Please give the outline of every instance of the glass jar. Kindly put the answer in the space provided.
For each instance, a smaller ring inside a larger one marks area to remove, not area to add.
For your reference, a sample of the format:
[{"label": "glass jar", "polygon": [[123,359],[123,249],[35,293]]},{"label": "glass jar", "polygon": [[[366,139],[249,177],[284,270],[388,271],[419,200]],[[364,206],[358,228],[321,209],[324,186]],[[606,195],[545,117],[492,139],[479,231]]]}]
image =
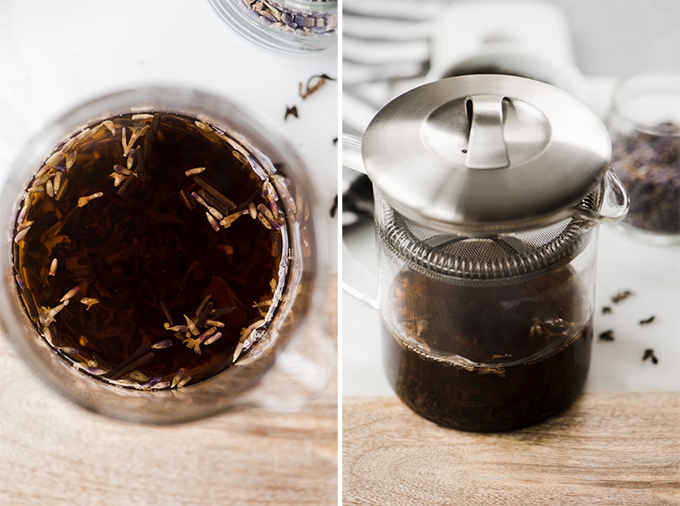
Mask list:
[{"label": "glass jar", "polygon": [[2,194],[0,217],[6,241],[0,249],[1,276],[0,315],[8,336],[35,373],[57,391],[84,408],[128,421],[151,423],[174,423],[205,417],[231,408],[254,405],[270,408],[296,408],[323,391],[333,371],[334,350],[324,325],[325,268],[324,227],[318,225],[318,204],[304,165],[285,139],[263,117],[228,100],[197,91],[174,88],[140,88],[109,94],[86,103],[47,124],[25,147],[12,166]]},{"label": "glass jar", "polygon": [[331,52],[337,49],[338,8],[337,0],[210,0],[213,7],[224,21],[233,29],[249,40],[269,49],[289,53],[318,53]]},{"label": "glass jar", "polygon": [[643,241],[655,244],[672,244],[680,242],[680,71],[657,69],[634,73],[621,79],[615,89],[611,108],[607,121],[613,142],[612,167],[628,191],[631,202],[630,211],[620,227]]},{"label": "glass jar", "polygon": [[604,125],[584,104],[555,87],[529,79],[500,75],[470,75],[445,79],[413,89],[389,103],[372,119],[361,145],[363,164],[373,183],[376,202],[375,217],[379,257],[378,305],[382,322],[383,354],[386,377],[400,399],[416,413],[441,425],[462,430],[485,432],[510,430],[536,423],[567,408],[583,388],[589,369],[592,340],[598,224],[622,219],[628,208],[627,196],[616,175],[609,169],[610,139]]}]

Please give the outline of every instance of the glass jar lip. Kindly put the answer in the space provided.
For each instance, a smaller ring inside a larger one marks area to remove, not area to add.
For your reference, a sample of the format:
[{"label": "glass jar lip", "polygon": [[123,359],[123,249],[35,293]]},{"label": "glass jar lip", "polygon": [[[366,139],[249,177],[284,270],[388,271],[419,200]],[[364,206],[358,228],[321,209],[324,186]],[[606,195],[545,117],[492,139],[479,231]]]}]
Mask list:
[{"label": "glass jar lip", "polygon": [[221,19],[229,25],[232,29],[251,42],[273,51],[290,54],[316,54],[331,53],[337,51],[337,0],[282,0],[275,2],[293,10],[298,9],[302,12],[311,12],[321,15],[335,15],[335,28],[324,32],[316,31],[307,32],[279,29],[260,20],[260,16],[255,11],[247,12],[245,5],[236,5],[243,0],[208,0]]},{"label": "glass jar lip", "polygon": [[629,128],[638,131],[655,135],[666,136],[680,136],[680,109],[675,117],[678,123],[673,125],[662,126],[656,121],[644,121],[635,117],[626,107],[626,102],[635,99],[640,99],[654,92],[662,92],[676,97],[680,105],[680,69],[665,67],[651,67],[633,71],[622,76],[615,85],[612,97],[611,107],[613,113],[626,123]]}]

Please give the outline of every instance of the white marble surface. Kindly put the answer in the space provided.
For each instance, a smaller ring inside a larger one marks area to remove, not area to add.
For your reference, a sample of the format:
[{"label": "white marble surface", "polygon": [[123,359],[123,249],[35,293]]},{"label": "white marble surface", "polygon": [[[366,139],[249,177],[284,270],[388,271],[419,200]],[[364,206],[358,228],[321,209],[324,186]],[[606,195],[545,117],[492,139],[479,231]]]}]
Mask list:
[{"label": "white marble surface", "polygon": [[[36,1],[0,0],[0,177],[20,148],[45,121],[88,99],[110,91],[143,85],[173,85],[199,89],[230,98],[268,116],[299,152],[317,188],[322,210],[329,210],[337,190],[337,149],[332,140],[338,136],[338,82],[330,82],[304,101],[298,96],[298,84],[317,74],[338,75],[337,55],[279,54],[256,46],[231,30],[217,15],[207,0],[162,0],[93,2],[86,0]],[[328,263],[331,270],[336,270],[336,222],[325,212],[318,218],[330,243]],[[300,118],[290,117],[284,122],[286,108],[296,104]]]}]

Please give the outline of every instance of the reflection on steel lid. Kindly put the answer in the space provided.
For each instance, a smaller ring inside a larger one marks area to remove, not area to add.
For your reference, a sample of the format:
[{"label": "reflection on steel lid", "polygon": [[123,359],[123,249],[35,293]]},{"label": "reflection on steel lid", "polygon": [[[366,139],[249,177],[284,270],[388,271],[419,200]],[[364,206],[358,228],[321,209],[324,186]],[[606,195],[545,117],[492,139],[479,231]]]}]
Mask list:
[{"label": "reflection on steel lid", "polygon": [[415,88],[390,102],[376,116],[368,127],[363,143],[363,156],[367,171],[376,187],[395,209],[414,220],[431,224],[471,226],[535,221],[564,213],[590,192],[602,180],[610,162],[611,142],[606,126],[590,109],[568,93],[547,84],[524,78],[502,75],[468,75],[444,79]]}]

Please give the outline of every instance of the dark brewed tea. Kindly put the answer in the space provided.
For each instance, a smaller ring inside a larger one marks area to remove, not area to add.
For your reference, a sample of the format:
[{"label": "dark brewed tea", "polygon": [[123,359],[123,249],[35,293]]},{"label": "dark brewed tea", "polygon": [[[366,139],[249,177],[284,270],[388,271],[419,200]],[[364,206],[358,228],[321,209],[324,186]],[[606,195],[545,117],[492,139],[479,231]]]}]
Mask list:
[{"label": "dark brewed tea", "polygon": [[267,328],[281,300],[286,282],[287,227],[279,197],[286,198],[286,179],[265,169],[246,148],[224,131],[200,121],[175,114],[154,112],[149,114],[123,115],[95,124],[65,142],[46,161],[28,185],[16,222],[13,260],[17,283],[27,313],[44,339],[60,357],[91,376],[118,385],[153,389],[176,388],[210,378],[246,355]]},{"label": "dark brewed tea", "polygon": [[398,395],[416,413],[441,425],[464,430],[483,432],[516,429],[542,420],[564,409],[571,404],[583,387],[588,373],[592,340],[592,328],[585,297],[569,267],[564,267],[526,281],[501,286],[464,286],[443,282],[414,271],[402,271],[393,285],[391,301],[393,323],[383,322],[384,357],[388,379]]}]

